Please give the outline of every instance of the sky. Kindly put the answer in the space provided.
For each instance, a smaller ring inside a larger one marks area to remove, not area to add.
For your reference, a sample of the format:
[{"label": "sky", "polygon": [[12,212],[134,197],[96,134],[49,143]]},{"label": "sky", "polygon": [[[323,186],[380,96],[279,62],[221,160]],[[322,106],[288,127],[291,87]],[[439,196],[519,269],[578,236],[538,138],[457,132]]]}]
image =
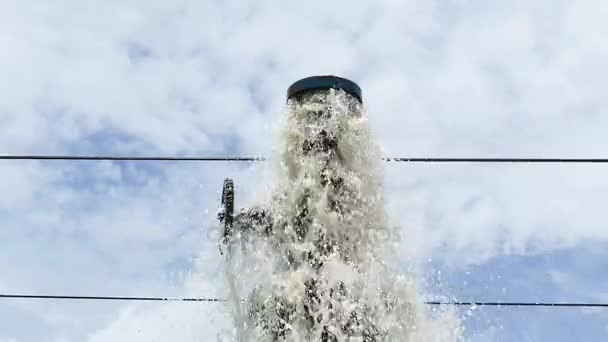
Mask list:
[{"label": "sky", "polygon": [[[227,1],[0,0],[0,154],[32,154],[212,156],[270,156],[280,116],[284,114],[286,88],[295,80],[311,75],[334,74],[352,79],[362,87],[371,127],[386,157],[606,157],[608,119],[604,80],[608,79],[607,2],[599,0],[483,1],[479,0],[277,1]],[[223,177],[235,178],[239,207],[273,181],[264,177],[266,165],[249,163],[29,161],[0,161],[0,293],[144,296],[223,296],[222,265],[217,250],[216,211]],[[417,272],[424,297],[469,300],[608,302],[608,227],[606,223],[607,165],[410,164],[387,163],[384,169],[388,212],[401,233],[399,264]],[[0,342],[65,341],[209,341],[230,327],[223,304],[28,301],[0,300]],[[517,308],[465,308],[460,311],[468,341],[600,341],[608,338],[608,310]]]}]

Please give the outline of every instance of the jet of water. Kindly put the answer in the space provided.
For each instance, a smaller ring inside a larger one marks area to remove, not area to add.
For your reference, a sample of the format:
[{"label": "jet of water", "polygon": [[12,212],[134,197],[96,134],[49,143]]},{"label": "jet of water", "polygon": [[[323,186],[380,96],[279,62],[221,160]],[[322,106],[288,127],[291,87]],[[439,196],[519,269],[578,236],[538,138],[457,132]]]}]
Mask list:
[{"label": "jet of water", "polygon": [[277,144],[275,188],[271,199],[237,215],[234,221],[234,234],[229,238],[230,251],[227,256],[227,280],[236,328],[235,339],[245,341],[455,341],[460,338],[459,322],[452,313],[431,315],[421,303],[416,291],[415,280],[412,276],[394,273],[387,265],[386,258],[394,255],[395,237],[399,235],[389,229],[385,208],[379,150],[373,140],[362,103],[344,91],[330,89],[311,93],[289,100],[281,137]]}]

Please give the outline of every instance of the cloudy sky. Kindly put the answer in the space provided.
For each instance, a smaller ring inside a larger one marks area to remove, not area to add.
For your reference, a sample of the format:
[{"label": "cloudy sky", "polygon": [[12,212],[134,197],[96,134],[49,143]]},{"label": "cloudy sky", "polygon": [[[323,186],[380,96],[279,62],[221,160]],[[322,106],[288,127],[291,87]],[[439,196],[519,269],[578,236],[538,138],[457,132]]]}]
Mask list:
[{"label": "cloudy sky", "polygon": [[[295,80],[309,75],[336,74],[356,80],[363,88],[370,124],[387,157],[607,157],[608,97],[604,95],[608,76],[608,3],[601,0],[482,1],[476,0],[295,1],[152,1],[0,0],[0,154],[201,155],[271,155],[275,124],[284,110],[285,90]],[[239,196],[252,198],[265,185],[263,165],[227,163],[0,161],[0,293],[175,296],[224,296],[214,220],[222,178],[234,176]],[[391,219],[402,228],[401,265],[418,270],[425,297],[443,296],[465,300],[564,301],[608,302],[607,165],[397,164],[386,163],[385,176]],[[0,341],[209,341],[229,326],[222,304],[146,304],[0,300]],[[468,341],[599,341],[608,338],[608,311],[596,310],[526,308],[461,310]]]}]

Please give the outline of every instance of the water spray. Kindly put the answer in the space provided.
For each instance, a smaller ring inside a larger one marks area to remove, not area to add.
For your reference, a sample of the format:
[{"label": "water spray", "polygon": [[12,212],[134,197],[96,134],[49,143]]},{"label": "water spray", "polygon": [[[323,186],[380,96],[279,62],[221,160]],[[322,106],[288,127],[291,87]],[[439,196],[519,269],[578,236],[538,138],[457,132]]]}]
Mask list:
[{"label": "water spray", "polygon": [[234,182],[230,178],[224,181],[219,218],[224,228],[220,248],[227,260],[227,277],[235,322],[236,339],[242,341],[366,341],[451,340],[447,339],[429,339],[429,323],[417,298],[411,279],[391,273],[384,260],[389,244],[385,237],[395,236],[386,223],[381,170],[377,158],[378,150],[371,137],[365,115],[361,88],[350,80],[333,76],[314,76],[297,81],[289,87],[287,94],[287,116],[280,143],[276,187],[270,200],[236,212]]}]

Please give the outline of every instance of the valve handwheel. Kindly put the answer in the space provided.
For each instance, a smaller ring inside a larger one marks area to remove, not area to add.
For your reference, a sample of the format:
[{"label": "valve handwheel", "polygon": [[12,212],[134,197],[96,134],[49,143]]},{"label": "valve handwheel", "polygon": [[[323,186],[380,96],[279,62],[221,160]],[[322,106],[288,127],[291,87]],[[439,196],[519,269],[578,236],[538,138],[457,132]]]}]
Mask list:
[{"label": "valve handwheel", "polygon": [[224,180],[221,199],[221,208],[218,214],[219,221],[224,223],[223,242],[227,243],[232,234],[233,223],[234,219],[234,184],[232,179],[228,178]]}]

